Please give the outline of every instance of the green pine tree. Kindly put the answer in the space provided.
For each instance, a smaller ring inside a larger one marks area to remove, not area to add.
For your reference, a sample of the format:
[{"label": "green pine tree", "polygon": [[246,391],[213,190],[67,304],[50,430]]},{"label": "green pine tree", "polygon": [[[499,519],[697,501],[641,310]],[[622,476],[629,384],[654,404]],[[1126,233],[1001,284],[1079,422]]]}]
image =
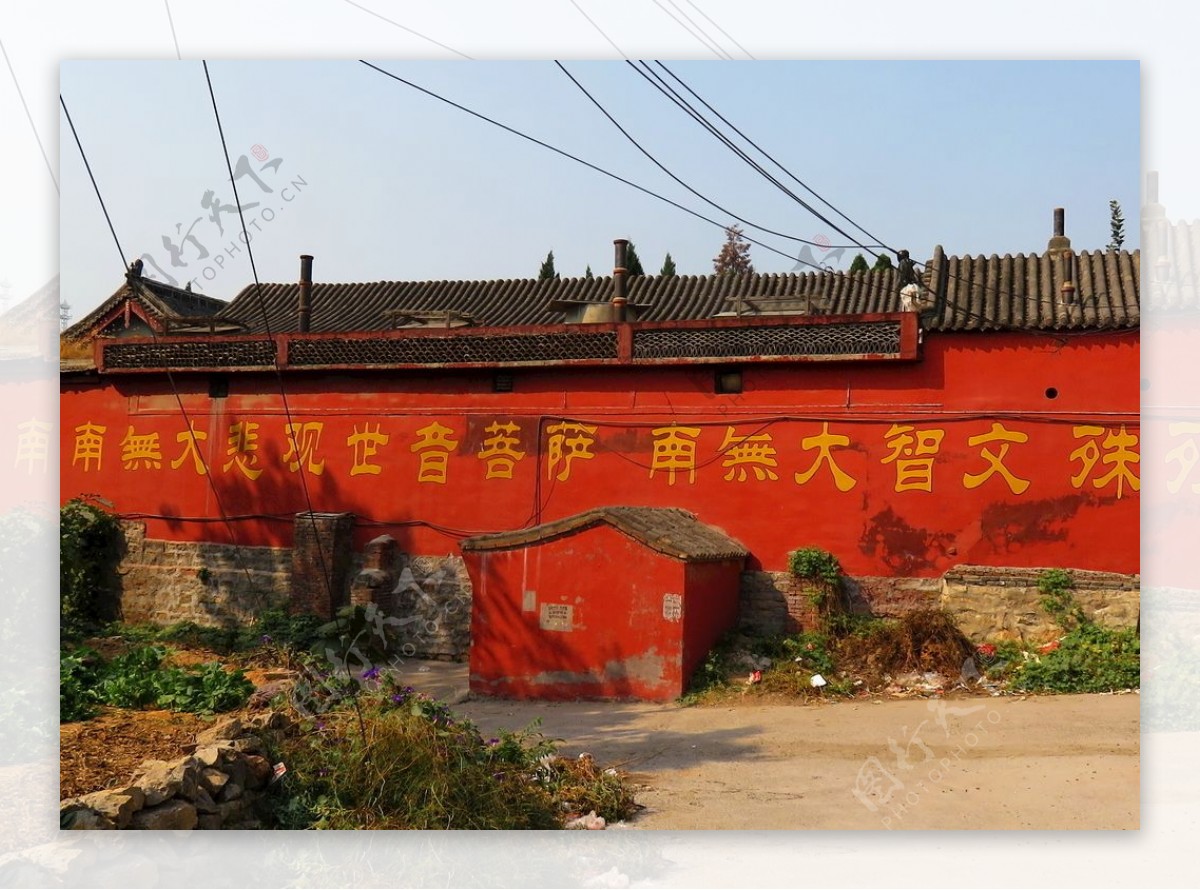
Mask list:
[{"label": "green pine tree", "polygon": [[1120,251],[1124,242],[1124,220],[1121,208],[1119,202],[1115,199],[1109,201],[1110,211],[1110,224],[1111,238],[1108,248],[1114,251]]},{"label": "green pine tree", "polygon": [[880,253],[877,257],[875,262],[872,267],[872,271],[882,271],[893,268],[893,264],[890,256],[886,253]]},{"label": "green pine tree", "polygon": [[677,273],[676,270],[676,266],[669,252],[667,252],[665,259],[659,274],[662,277],[675,277]]},{"label": "green pine tree", "polygon": [[855,255],[849,268],[849,272],[852,273],[869,270],[869,266],[863,254],[860,253]]},{"label": "green pine tree", "polygon": [[637,253],[633,242],[629,240],[626,250],[626,263],[627,277],[640,276],[644,276],[645,273]]},{"label": "green pine tree", "polygon": [[584,278],[587,279],[593,279],[594,276],[589,264],[586,268]]},{"label": "green pine tree", "polygon": [[559,276],[555,270],[554,261],[554,255],[552,249],[548,254],[546,259],[541,265],[538,276],[538,280],[550,280],[557,279]]}]

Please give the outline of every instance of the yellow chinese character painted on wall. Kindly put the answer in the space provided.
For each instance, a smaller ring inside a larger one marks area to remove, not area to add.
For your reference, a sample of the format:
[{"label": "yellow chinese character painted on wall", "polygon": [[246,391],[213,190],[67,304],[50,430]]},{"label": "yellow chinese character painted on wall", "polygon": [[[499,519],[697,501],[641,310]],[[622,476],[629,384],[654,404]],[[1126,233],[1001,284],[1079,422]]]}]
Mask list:
[{"label": "yellow chinese character painted on wall", "polygon": [[968,444],[973,447],[996,442],[1002,443],[998,452],[986,447],[982,449],[981,455],[989,466],[984,472],[977,474],[964,474],[963,479],[964,488],[972,489],[979,487],[993,475],[999,473],[1014,494],[1021,494],[1028,489],[1030,482],[1016,476],[1005,466],[1003,462],[1012,444],[1022,444],[1028,442],[1028,434],[1020,432],[1007,430],[1001,423],[993,422],[990,432],[968,438]]},{"label": "yellow chinese character painted on wall", "polygon": [[264,470],[255,467],[258,461],[257,443],[259,423],[245,421],[231,424],[227,442],[227,460],[222,468],[227,473],[234,465],[248,480],[255,481]]},{"label": "yellow chinese character painted on wall", "polygon": [[178,458],[171,462],[172,469],[177,469],[181,467],[190,455],[195,472],[199,475],[207,475],[207,468],[200,456],[197,442],[206,441],[208,437],[207,432],[195,429],[194,425],[189,425],[189,430],[178,433],[176,437],[177,442],[184,446]]},{"label": "yellow chinese character painted on wall", "polygon": [[666,470],[668,474],[668,485],[674,485],[676,472],[687,471],[689,484],[695,482],[695,461],[696,439],[701,433],[701,428],[671,426],[652,429],[652,433],[656,438],[653,444],[650,473],[652,479],[657,470]]},{"label": "yellow chinese character painted on wall", "polygon": [[518,450],[520,426],[512,422],[502,424],[497,421],[485,428],[485,432],[491,434],[482,441],[482,449],[477,453],[478,458],[487,462],[486,479],[497,478],[512,479],[515,464],[526,456],[526,452]]},{"label": "yellow chinese character painted on wall", "polygon": [[418,482],[429,482],[439,484],[445,484],[447,478],[448,454],[458,445],[457,441],[449,438],[454,431],[435,422],[416,431],[420,439],[410,447],[410,451],[420,453],[420,463],[418,473]]},{"label": "yellow chinese character painted on wall", "polygon": [[[1178,493],[1194,467],[1200,458],[1200,452],[1193,437],[1200,433],[1200,423],[1192,422],[1177,422],[1168,425],[1168,432],[1173,438],[1188,434],[1189,438],[1166,453],[1165,460],[1168,464],[1176,460],[1179,465],[1179,472],[1167,484],[1168,491],[1173,494]],[[1189,486],[1193,492],[1200,493],[1200,481]]]},{"label": "yellow chinese character painted on wall", "polygon": [[728,427],[721,448],[724,455],[722,466],[728,470],[724,477],[725,481],[732,481],[736,477],[738,482],[744,482],[747,478],[746,466],[750,467],[758,480],[763,481],[767,479],[775,480],[779,478],[773,468],[779,466],[776,457],[777,453],[772,444],[772,437],[768,432],[746,436],[734,436],[735,427]]},{"label": "yellow chinese character painted on wall", "polygon": [[[553,476],[559,481],[566,481],[570,475],[571,465],[574,460],[591,460],[596,456],[591,450],[595,442],[595,434],[597,427],[582,424],[563,422],[547,427],[548,441],[548,477]],[[562,466],[557,475],[553,471],[561,462]]]},{"label": "yellow chinese character painted on wall", "polygon": [[1085,443],[1071,453],[1070,460],[1080,460],[1081,470],[1069,480],[1075,488],[1081,488],[1098,461],[1113,465],[1113,469],[1102,477],[1093,480],[1094,487],[1102,488],[1115,479],[1117,483],[1117,499],[1123,496],[1124,485],[1126,481],[1134,491],[1140,490],[1140,479],[1134,475],[1129,465],[1140,462],[1140,455],[1130,449],[1137,444],[1137,436],[1126,431],[1125,425],[1120,426],[1120,432],[1109,431],[1102,444],[1096,440],[1106,432],[1103,427],[1091,425],[1082,425],[1073,427],[1073,436],[1077,439],[1086,439]]},{"label": "yellow chinese character painted on wall", "polygon": [[122,462],[126,470],[136,469],[140,460],[142,468],[161,468],[162,456],[158,432],[135,436],[134,427],[130,424],[126,435],[122,442]]},{"label": "yellow chinese character painted on wall", "polygon": [[378,448],[388,444],[391,435],[381,433],[381,424],[377,424],[375,430],[371,431],[369,423],[365,423],[361,432],[356,424],[351,435],[347,437],[346,444],[353,449],[353,464],[350,471],[350,476],[361,475],[379,475],[382,471],[382,467],[376,464],[370,463],[369,459],[378,453]]},{"label": "yellow chinese character painted on wall", "polygon": [[40,463],[43,473],[48,472],[49,434],[52,427],[50,423],[31,418],[17,425],[18,439],[15,467],[20,467],[23,462],[28,465],[28,475],[32,475],[35,463]]},{"label": "yellow chinese character painted on wall", "polygon": [[945,434],[945,430],[937,429],[915,430],[913,426],[893,425],[885,434],[886,444],[892,449],[890,454],[881,460],[882,464],[895,463],[896,480],[894,488],[896,492],[912,490],[931,492],[933,463]]},{"label": "yellow chinese character painted on wall", "polygon": [[818,449],[818,454],[813,464],[807,471],[794,473],[796,484],[804,484],[813,478],[822,464],[828,464],[835,484],[839,491],[850,491],[858,482],[841,469],[833,459],[831,451],[833,447],[847,447],[851,443],[848,436],[829,433],[829,423],[824,421],[821,434],[804,438],[801,443],[803,450]]},{"label": "yellow chinese character painted on wall", "polygon": [[290,450],[282,457],[291,472],[297,472],[303,464],[309,472],[315,475],[324,474],[325,460],[316,461],[315,457],[324,423],[314,421],[301,423],[291,423],[286,425],[285,432]]},{"label": "yellow chinese character painted on wall", "polygon": [[83,460],[83,471],[88,472],[91,468],[91,461],[95,461],[95,469],[100,471],[102,454],[103,436],[108,427],[94,424],[89,421],[75,427],[75,442],[72,466]]}]

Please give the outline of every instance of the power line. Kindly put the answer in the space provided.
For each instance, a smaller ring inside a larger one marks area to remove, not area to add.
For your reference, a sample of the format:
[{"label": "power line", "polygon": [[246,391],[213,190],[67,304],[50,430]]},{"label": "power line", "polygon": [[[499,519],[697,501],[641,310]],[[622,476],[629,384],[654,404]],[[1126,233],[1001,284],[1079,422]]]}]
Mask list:
[{"label": "power line", "polygon": [[[237,539],[213,477],[200,449],[196,447],[196,437],[193,425],[184,405],[172,372],[168,364],[163,364],[168,382],[192,443],[194,453],[213,494],[221,519],[224,523],[231,543],[237,555]],[[101,192],[92,171],[80,139],[69,113],[64,99],[60,94],[60,101],[76,143],[117,248],[122,266],[128,276],[129,272],[121,246]],[[253,589],[253,582],[248,569],[243,561],[241,565],[249,589]],[[152,325],[147,324],[151,337],[157,345],[158,336]],[[132,280],[129,280],[130,288],[134,287]]]},{"label": "power line", "polygon": [[856,222],[815,191],[773,156],[755,142],[701,97],[677,75],[660,61],[656,60],[656,64],[716,116],[790,178],[853,226],[861,231],[869,238],[883,245],[892,252],[897,252]]},{"label": "power line", "polygon": [[621,49],[603,29],[587,14],[576,0],[568,0],[576,9],[592,26],[614,49],[623,58],[629,58]]},{"label": "power line", "polygon": [[115,229],[83,148],[77,132],[64,99],[60,94],[60,103],[62,107],[91,181],[119,255],[122,266],[127,272],[128,268],[126,263],[125,254],[119,242]]},{"label": "power line", "polygon": [[692,31],[680,18],[667,9],[660,0],[652,0],[658,7],[684,30],[686,31],[719,59],[729,59],[730,57],[723,53],[719,46],[715,46],[701,36]]},{"label": "power line", "polygon": [[727,38],[733,43],[750,59],[757,58],[751,53],[700,8],[691,0],[685,1]]},{"label": "power line", "polygon": [[754,223],[716,203],[674,174],[637,141],[571,73],[556,59],[555,64],[567,77],[641,153],[678,184],[694,195],[715,208],[750,227],[785,239],[816,246],[825,246],[812,241],[783,233]]},{"label": "power line", "polygon": [[851,241],[852,245],[837,245],[837,247],[858,247],[877,257],[871,247],[880,245],[864,245],[797,195],[763,167],[709,121],[663,79],[642,61],[640,68],[632,62],[626,62],[644,79],[691,117],[753,169],[819,220]]},{"label": "power line", "polygon": [[474,60],[472,57],[413,29],[407,26],[403,25],[351,0],[343,0],[348,4],[364,12],[390,24],[415,36],[450,52],[466,60]]},{"label": "power line", "polygon": [[48,172],[54,185],[56,192],[60,192],[60,188],[53,166],[50,162],[45,148],[32,117],[8,55],[2,41],[0,41],[0,52],[3,56],[19,98],[26,115],[27,120],[34,135]]},{"label": "power line", "polygon": [[182,59],[178,40],[169,4],[169,0],[164,0],[164,5],[176,51],[177,59]]},{"label": "power line", "polygon": [[[724,230],[727,226],[677,202],[546,142],[507,125],[368,62],[360,59],[363,65],[385,76],[439,101],[539,146],[576,162],[592,170],[657,199],[694,217]],[[795,257],[759,240],[743,235],[746,241],[787,259],[797,261],[819,272],[830,272],[825,267]],[[987,317],[963,307],[955,306],[954,311],[968,317],[988,321]],[[1032,335],[1058,336],[1057,332],[1030,330]],[[947,272],[948,277],[971,284],[967,278]],[[832,246],[797,239],[814,246],[825,247]],[[862,231],[867,232],[839,211],[837,212]],[[883,243],[877,245],[893,252],[898,252]],[[875,288],[884,285],[872,281],[870,287]],[[1013,299],[1013,293],[996,292]],[[817,197],[829,206],[829,202],[810,190]],[[915,265],[923,267],[927,264],[914,261]],[[782,169],[786,169],[772,158],[773,162]],[[856,241],[854,246],[865,247]]]},{"label": "power line", "polygon": [[[672,206],[694,217],[724,230],[727,226],[677,202],[557,147],[536,138],[451,100],[364,60],[359,59],[361,63],[372,70],[488,123],[580,164]],[[745,240],[789,260],[797,260],[792,255],[748,236],[743,236]],[[804,264],[820,271],[826,271],[819,265],[800,260]],[[825,247],[815,242],[805,242],[818,246]]]},{"label": "power line", "polygon": [[[305,464],[287,398],[283,379],[276,352],[272,348],[272,359],[286,421],[291,446],[297,457],[297,466],[302,491],[314,532],[319,560],[330,603],[334,601],[331,578],[317,531],[316,521],[307,481]],[[270,323],[261,291],[261,285],[253,256],[250,237],[246,226],[242,204],[237,189],[235,177],[206,60],[202,60],[203,67],[226,165],[236,205],[255,285],[255,292],[263,319],[266,336],[274,344]]]}]

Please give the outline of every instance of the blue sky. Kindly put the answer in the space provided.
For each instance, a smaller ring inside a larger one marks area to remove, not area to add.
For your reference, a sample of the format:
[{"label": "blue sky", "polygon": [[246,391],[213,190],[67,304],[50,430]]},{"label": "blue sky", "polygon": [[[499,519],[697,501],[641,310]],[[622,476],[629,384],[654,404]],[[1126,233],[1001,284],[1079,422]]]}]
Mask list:
[{"label": "blue sky", "polygon": [[[669,250],[681,274],[707,273],[724,237],[720,229],[386,78],[356,61],[215,61],[209,67],[232,159],[245,155],[271,194],[246,176],[238,180],[249,223],[261,281],[295,280],[301,252],[315,255],[314,277],[325,281],[533,277],[549,249],[563,277],[610,269],[613,237],[632,238],[648,272],[656,272]],[[1044,249],[1055,205],[1067,208],[1067,234],[1078,249],[1103,248],[1109,239],[1109,199],[1118,199],[1127,213],[1127,247],[1136,247],[1139,188],[1139,66],[1137,62],[694,62],[666,63],[694,90],[823,197],[888,244],[925,260],[939,243],[950,253],[1025,253]],[[70,61],[62,64],[60,87],[106,201],[126,260],[147,253],[164,273],[226,300],[253,279],[246,252],[237,250],[237,215],[221,214],[222,234],[201,201],[209,190],[226,207],[233,201],[202,67],[198,61]],[[671,180],[631,145],[551,62],[444,62],[371,60],[381,67],[660,193],[724,225],[736,215],[785,235],[842,245],[848,240],[770,185],[620,61],[564,63],[613,116],[673,173],[731,213],[715,209]],[[119,286],[122,267],[64,116],[61,131],[61,292],[78,319]],[[793,272],[801,243],[742,227],[788,256],[753,247],[751,256],[759,272]],[[861,242],[870,241],[789,180],[794,190]],[[163,235],[181,247],[179,266],[172,266]],[[845,269],[857,248],[832,263]],[[273,168],[254,158],[253,145]]]}]

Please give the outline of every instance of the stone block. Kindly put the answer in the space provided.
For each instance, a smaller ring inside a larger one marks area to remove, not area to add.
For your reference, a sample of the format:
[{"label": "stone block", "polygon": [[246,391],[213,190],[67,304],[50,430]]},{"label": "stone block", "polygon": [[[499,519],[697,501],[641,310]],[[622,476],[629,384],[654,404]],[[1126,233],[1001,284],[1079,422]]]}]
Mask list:
[{"label": "stone block", "polygon": [[130,825],[131,829],[152,830],[190,830],[196,828],[198,821],[197,810],[190,802],[174,799],[155,806],[145,808],[134,814]]}]

